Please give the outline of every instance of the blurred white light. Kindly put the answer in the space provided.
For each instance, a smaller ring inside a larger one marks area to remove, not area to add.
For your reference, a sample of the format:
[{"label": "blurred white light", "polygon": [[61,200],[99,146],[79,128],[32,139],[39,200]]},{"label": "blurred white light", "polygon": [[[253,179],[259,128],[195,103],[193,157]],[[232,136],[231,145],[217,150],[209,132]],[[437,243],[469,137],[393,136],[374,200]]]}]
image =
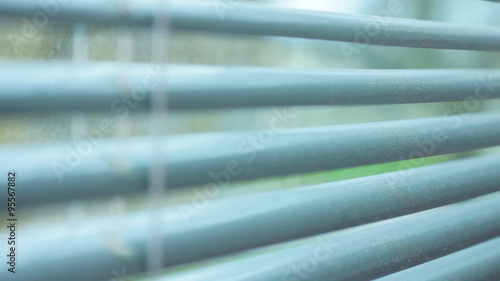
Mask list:
[{"label": "blurred white light", "polygon": [[361,1],[359,0],[334,0],[336,1],[328,0],[310,0],[306,1],[300,0],[272,0],[269,4],[275,4],[281,7],[308,10],[323,11],[338,12],[342,12],[346,13],[355,12],[358,8]]}]

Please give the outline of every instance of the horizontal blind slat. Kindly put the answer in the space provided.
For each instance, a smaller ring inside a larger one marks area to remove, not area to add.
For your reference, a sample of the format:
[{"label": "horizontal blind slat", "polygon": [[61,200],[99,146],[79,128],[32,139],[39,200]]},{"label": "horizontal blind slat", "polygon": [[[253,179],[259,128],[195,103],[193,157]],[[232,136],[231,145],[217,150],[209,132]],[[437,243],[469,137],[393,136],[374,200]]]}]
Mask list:
[{"label": "horizontal blind slat", "polygon": [[478,244],[474,246],[412,268],[377,279],[377,281],[398,281],[402,280],[409,281],[430,281],[453,280],[457,281],[480,280],[500,280],[500,237]]},{"label": "horizontal blind slat", "polygon": [[[401,19],[396,18],[307,11],[277,8],[269,6],[238,3],[237,7],[221,14],[217,7],[218,3],[187,3],[183,1],[173,1],[168,10],[172,29],[198,30],[258,35],[267,35],[364,43],[382,45],[424,48],[493,51],[500,51],[500,29],[486,26],[461,25],[441,22]],[[45,15],[55,21],[83,22],[101,24],[114,24],[136,26],[151,26],[157,13],[157,1],[127,1],[125,5],[121,0],[75,0],[57,5],[58,10]],[[17,18],[32,17],[39,12],[44,13],[38,0],[1,0],[0,5],[0,16]],[[375,25],[377,32],[373,34]]]},{"label": "horizontal blind slat", "polygon": [[[164,87],[169,99],[169,108],[175,110],[269,106],[324,105],[356,105],[472,101],[496,98],[500,98],[500,70],[472,69],[408,70],[359,70],[337,69],[333,70],[238,67],[191,66],[185,65],[165,65],[165,69],[158,69],[155,65],[135,64],[124,70],[122,65],[111,63],[94,63],[86,65],[77,65],[62,63],[18,63],[6,62],[0,66],[0,114],[12,113],[69,112],[76,110],[115,112],[125,106],[135,111],[144,111],[150,109],[152,92],[158,87]],[[160,84],[159,80],[168,82]]]},{"label": "horizontal blind slat", "polygon": [[[361,124],[271,131],[271,141],[260,142],[259,131],[198,134],[165,138],[167,184],[170,189],[195,185],[208,184],[212,186],[225,185],[229,182],[267,177],[337,169],[365,165],[390,162],[466,151],[500,145],[500,113],[479,113],[473,114]],[[114,141],[102,140],[102,132],[96,131],[80,142],[55,143],[51,145],[21,145],[5,146],[0,149],[0,158],[12,160],[7,163],[0,163],[0,170],[8,171],[14,165],[25,173],[22,184],[26,194],[21,199],[26,206],[68,200],[142,192],[146,187],[152,149],[151,142],[144,138],[137,138],[125,141],[119,145]],[[119,166],[118,160],[125,162]]]}]

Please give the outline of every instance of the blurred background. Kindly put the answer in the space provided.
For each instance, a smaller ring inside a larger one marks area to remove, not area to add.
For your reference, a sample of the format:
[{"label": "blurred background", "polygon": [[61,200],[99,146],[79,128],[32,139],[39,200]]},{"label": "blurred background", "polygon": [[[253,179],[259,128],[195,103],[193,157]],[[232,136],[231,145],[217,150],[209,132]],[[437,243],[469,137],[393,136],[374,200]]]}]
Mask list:
[{"label": "blurred background", "polygon": [[[397,69],[476,68],[500,68],[500,53],[467,51],[423,49],[366,45],[357,47],[357,51],[347,58],[342,48],[342,43],[328,41],[186,32],[170,32],[164,63],[253,66],[296,68]],[[81,26],[51,23],[42,28],[36,28],[31,39],[15,38],[24,32],[23,20],[2,20],[0,26],[0,56],[1,60],[37,60],[120,61],[129,59],[134,62],[150,62],[152,53],[151,32],[143,29],[121,30],[114,27],[93,25]],[[295,116],[288,128],[359,123],[441,116],[450,111],[456,114],[465,113],[454,102],[404,105],[291,107],[286,109]],[[79,139],[83,132],[92,130],[103,117],[113,117],[113,113],[91,113],[75,112],[70,114],[10,115],[6,118],[0,118],[0,144],[25,143],[38,144]],[[256,130],[269,127],[269,121],[274,115],[273,108],[198,111],[194,112],[169,112],[165,129],[168,135],[223,131]],[[500,25],[500,4],[488,1],[474,0],[401,0],[402,10],[393,17],[485,25]],[[71,203],[34,210],[23,210],[20,214],[26,224],[41,225],[57,216],[63,221],[72,222],[95,216],[143,208],[147,200],[139,195],[133,198],[117,198]],[[273,178],[232,184],[221,192],[220,197],[327,182],[382,173],[398,170],[399,162],[326,172]],[[261,0],[257,1],[230,1],[230,9],[238,9],[239,4],[245,2],[258,2],[279,7],[381,16],[391,0]],[[121,139],[150,134],[150,114],[131,111],[128,118],[121,121],[107,137]],[[164,199],[166,204],[177,204],[190,201],[192,194],[188,188],[183,191],[168,191]],[[486,151],[475,151],[466,153],[426,158],[423,165],[479,154]],[[500,102],[490,100],[481,103],[479,111],[499,110]],[[218,6],[222,0],[207,0]]]}]

